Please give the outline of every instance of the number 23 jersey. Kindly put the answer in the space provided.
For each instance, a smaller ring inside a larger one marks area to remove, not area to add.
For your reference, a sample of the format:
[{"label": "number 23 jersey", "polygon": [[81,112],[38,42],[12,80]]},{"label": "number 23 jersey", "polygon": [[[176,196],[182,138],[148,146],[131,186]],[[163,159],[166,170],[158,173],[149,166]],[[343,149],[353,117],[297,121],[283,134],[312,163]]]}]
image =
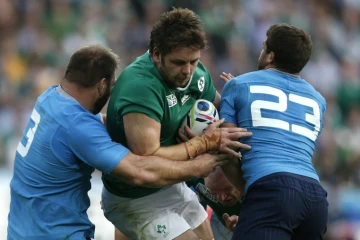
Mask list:
[{"label": "number 23 jersey", "polygon": [[304,80],[299,77],[273,70],[262,70],[238,76],[226,83],[223,90],[220,111],[220,117],[225,118],[225,122],[230,122],[247,129],[253,133],[252,137],[242,140],[243,142],[252,146],[252,150],[242,151],[242,171],[246,183],[245,190],[258,179],[276,172],[287,172],[309,177],[319,180],[318,176],[312,163],[312,158],[317,138],[323,127],[323,120],[326,107],[326,102],[323,96]]}]

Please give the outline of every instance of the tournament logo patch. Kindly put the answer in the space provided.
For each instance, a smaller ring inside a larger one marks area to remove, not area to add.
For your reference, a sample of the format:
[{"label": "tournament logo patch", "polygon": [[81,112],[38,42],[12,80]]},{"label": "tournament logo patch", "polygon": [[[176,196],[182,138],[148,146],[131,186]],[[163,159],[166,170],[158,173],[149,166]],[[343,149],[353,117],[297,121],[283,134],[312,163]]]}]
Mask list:
[{"label": "tournament logo patch", "polygon": [[166,96],[168,104],[168,105],[170,108],[176,105],[177,103],[177,99],[175,95],[176,94],[171,93],[173,94]]},{"label": "tournament logo patch", "polygon": [[198,78],[198,88],[200,92],[203,92],[205,85],[205,79],[203,75],[199,80]]}]

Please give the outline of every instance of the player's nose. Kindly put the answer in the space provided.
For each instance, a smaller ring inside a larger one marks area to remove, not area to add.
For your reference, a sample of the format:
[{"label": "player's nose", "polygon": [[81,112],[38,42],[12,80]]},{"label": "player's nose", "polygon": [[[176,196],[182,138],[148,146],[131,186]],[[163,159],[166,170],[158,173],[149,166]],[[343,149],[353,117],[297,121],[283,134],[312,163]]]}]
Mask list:
[{"label": "player's nose", "polygon": [[218,196],[217,195],[219,201],[225,201],[225,200],[227,196],[225,193],[219,193]]},{"label": "player's nose", "polygon": [[183,67],[182,70],[183,74],[186,74],[187,76],[191,74],[191,70],[192,66],[190,63],[186,63]]}]

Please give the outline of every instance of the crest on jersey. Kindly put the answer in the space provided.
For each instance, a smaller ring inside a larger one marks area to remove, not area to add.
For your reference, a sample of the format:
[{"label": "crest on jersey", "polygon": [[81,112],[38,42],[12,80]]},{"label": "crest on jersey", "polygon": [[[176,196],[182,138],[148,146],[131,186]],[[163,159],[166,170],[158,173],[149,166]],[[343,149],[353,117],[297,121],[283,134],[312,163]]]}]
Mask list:
[{"label": "crest on jersey", "polygon": [[174,93],[171,94],[166,96],[168,104],[168,105],[170,108],[176,105],[177,103],[177,99]]},{"label": "crest on jersey", "polygon": [[203,76],[199,78],[198,81],[198,88],[200,92],[203,92],[205,85],[205,80],[204,76]]}]

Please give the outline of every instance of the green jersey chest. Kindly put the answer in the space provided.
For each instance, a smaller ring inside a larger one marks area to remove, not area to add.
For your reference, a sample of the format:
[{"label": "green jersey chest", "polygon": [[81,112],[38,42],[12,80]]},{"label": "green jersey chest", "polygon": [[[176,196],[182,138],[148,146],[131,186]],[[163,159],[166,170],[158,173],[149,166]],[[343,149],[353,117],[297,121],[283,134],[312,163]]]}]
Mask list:
[{"label": "green jersey chest", "polygon": [[190,84],[187,89],[182,90],[165,88],[165,95],[166,99],[163,110],[164,112],[163,118],[161,124],[161,132],[160,141],[162,146],[166,146],[176,144],[176,139],[177,131],[181,124],[185,116],[190,110],[193,106],[196,100],[200,98],[204,89],[205,77],[200,75],[194,74]]},{"label": "green jersey chest", "polygon": [[161,132],[160,141],[162,146],[172,145],[176,144],[176,137],[177,131],[180,126],[182,121],[187,113],[189,112],[196,100],[196,99],[192,97],[190,93],[189,94],[169,91],[166,96],[167,102],[164,107],[164,113],[163,118],[161,124]]}]

